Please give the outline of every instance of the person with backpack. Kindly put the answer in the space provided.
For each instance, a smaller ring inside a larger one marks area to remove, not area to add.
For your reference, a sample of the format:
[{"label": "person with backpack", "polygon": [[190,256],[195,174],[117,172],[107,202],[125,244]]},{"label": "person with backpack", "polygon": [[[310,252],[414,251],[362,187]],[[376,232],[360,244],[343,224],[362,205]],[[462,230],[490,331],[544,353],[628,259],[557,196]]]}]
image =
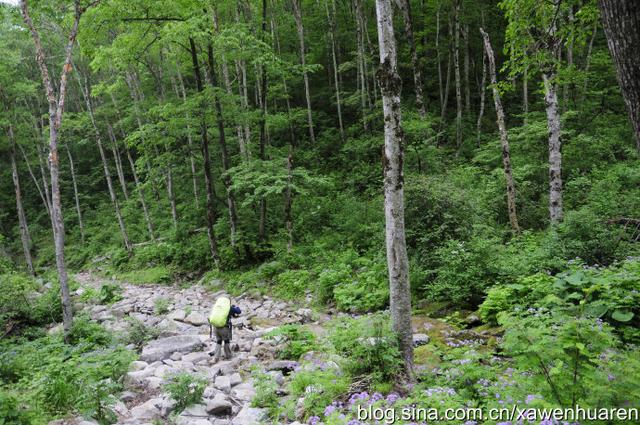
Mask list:
[{"label": "person with backpack", "polygon": [[214,356],[214,361],[218,361],[221,355],[222,347],[224,341],[224,351],[225,359],[229,359],[233,356],[229,345],[232,338],[232,328],[231,317],[238,317],[241,313],[241,308],[231,304],[230,299],[226,297],[219,297],[213,307],[209,315],[210,333],[210,338],[213,338],[213,334],[215,329],[216,343],[216,348],[214,352],[210,353],[210,356]]}]

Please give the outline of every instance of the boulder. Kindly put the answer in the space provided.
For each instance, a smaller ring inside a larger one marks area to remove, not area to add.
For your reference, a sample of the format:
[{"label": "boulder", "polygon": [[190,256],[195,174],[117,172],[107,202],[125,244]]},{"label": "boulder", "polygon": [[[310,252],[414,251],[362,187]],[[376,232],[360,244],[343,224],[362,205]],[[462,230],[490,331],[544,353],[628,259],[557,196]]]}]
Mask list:
[{"label": "boulder", "polygon": [[290,373],[295,370],[295,368],[299,366],[298,362],[285,360],[278,360],[270,363],[267,367],[268,371],[278,370],[282,372],[282,373],[286,375]]},{"label": "boulder", "polygon": [[180,416],[197,417],[204,417],[204,418],[208,417],[208,414],[206,409],[206,405],[202,404],[193,404],[184,409]]},{"label": "boulder", "polygon": [[190,335],[179,335],[160,339],[153,341],[148,345],[144,347],[140,359],[144,361],[150,362],[167,359],[175,352],[179,352],[183,353],[190,352],[202,349],[204,345],[198,336]]},{"label": "boulder", "polygon": [[195,364],[200,362],[201,361],[206,360],[208,361],[210,357],[208,353],[204,352],[194,352],[183,355],[182,360],[182,361],[194,363]]},{"label": "boulder", "polygon": [[184,321],[186,316],[186,312],[183,310],[177,309],[179,310],[175,310],[168,315],[167,318],[172,320],[183,321]]},{"label": "boulder", "polygon": [[232,412],[232,405],[222,393],[218,393],[214,398],[208,401],[206,406],[206,410],[209,414],[214,415],[220,416],[225,415],[230,415]]},{"label": "boulder", "polygon": [[224,375],[222,376],[216,376],[214,386],[218,389],[225,392],[225,393],[229,393],[231,389],[231,381],[229,377]]},{"label": "boulder", "polygon": [[157,419],[161,416],[159,407],[158,406],[163,400],[159,398],[153,398],[140,405],[133,407],[130,412],[133,418],[140,420],[146,419],[149,420]]},{"label": "boulder", "polygon": [[232,425],[259,425],[266,418],[267,414],[267,410],[262,408],[255,408],[247,406],[243,407],[235,418],[231,422]]},{"label": "boulder", "polygon": [[236,372],[229,377],[230,382],[230,386],[233,387],[242,383],[242,378],[240,374]]},{"label": "boulder", "polygon": [[145,369],[148,365],[148,363],[143,361],[133,361],[129,366],[129,370],[133,372],[134,371],[139,371]]},{"label": "boulder", "polygon": [[198,312],[194,311],[189,314],[189,315],[185,317],[184,321],[191,324],[195,326],[199,326],[203,325],[207,323],[207,318],[202,314]]},{"label": "boulder", "polygon": [[251,401],[256,395],[256,391],[253,385],[249,382],[245,382],[233,388],[231,394],[235,399],[245,402]]}]

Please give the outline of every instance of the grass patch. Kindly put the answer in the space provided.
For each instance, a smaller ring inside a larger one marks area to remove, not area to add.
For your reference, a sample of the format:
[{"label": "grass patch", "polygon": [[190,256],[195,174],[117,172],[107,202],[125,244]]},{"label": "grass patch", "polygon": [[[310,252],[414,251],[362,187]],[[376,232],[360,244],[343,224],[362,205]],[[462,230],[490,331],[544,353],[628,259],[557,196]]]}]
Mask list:
[{"label": "grass patch", "polygon": [[135,270],[123,273],[118,276],[119,279],[133,284],[166,284],[171,282],[172,278],[172,274],[168,267],[164,266],[156,266],[154,267]]}]

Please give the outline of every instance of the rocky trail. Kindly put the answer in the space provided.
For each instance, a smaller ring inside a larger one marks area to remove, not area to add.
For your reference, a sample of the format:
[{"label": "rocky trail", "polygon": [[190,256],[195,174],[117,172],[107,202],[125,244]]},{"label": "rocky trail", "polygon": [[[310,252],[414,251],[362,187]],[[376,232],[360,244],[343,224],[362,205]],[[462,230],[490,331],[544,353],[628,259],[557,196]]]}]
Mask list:
[{"label": "rocky trail", "polygon": [[[312,322],[312,311],[266,297],[257,299],[243,296],[232,298],[232,302],[241,308],[243,314],[233,321],[232,359],[216,361],[208,354],[215,349],[215,342],[209,338],[209,327],[206,317],[217,296],[224,292],[211,292],[199,285],[183,288],[172,286],[122,284],[122,300],[110,305],[89,304],[80,306],[95,320],[117,335],[126,332],[133,318],[158,331],[159,335],[144,346],[137,361],[133,362],[125,379],[126,388],[113,408],[118,416],[118,424],[139,425],[170,423],[167,418],[175,409],[175,403],[163,389],[163,385],[173,374],[190,373],[206,379],[207,385],[201,403],[189,406],[174,419],[176,425],[248,425],[260,423],[266,417],[266,410],[250,406],[256,391],[250,375],[251,369],[257,365],[272,375],[280,386],[284,384],[285,376],[296,366],[294,362],[276,360],[277,340],[263,338],[275,325]],[[103,284],[112,282],[88,273],[81,273],[75,276],[80,285],[79,294],[91,287],[98,291]],[[159,299],[165,306],[166,313],[158,315],[156,307]]]}]

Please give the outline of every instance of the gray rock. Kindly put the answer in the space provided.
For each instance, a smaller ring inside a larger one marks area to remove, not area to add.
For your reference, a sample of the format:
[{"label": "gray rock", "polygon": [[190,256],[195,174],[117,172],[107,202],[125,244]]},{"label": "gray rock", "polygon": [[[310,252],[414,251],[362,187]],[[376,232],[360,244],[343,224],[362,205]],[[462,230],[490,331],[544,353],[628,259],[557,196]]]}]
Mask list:
[{"label": "gray rock", "polygon": [[131,414],[133,418],[138,419],[146,419],[150,420],[159,418],[161,416],[160,411],[157,405],[161,403],[163,399],[157,398],[153,398],[140,405],[136,406],[131,409]]},{"label": "gray rock", "polygon": [[204,345],[198,336],[190,335],[178,335],[152,341],[149,345],[145,346],[140,357],[141,360],[149,362],[167,359],[175,352],[180,352],[184,353],[199,350],[204,347]]},{"label": "gray rock", "polygon": [[258,425],[266,418],[267,414],[267,410],[260,408],[253,408],[246,405],[231,422],[232,425]]},{"label": "gray rock", "polygon": [[168,315],[167,318],[172,320],[183,321],[184,321],[186,316],[186,312],[183,310],[178,309],[180,310],[175,310]]},{"label": "gray rock", "polygon": [[242,378],[240,374],[236,372],[229,377],[230,382],[230,386],[233,387],[242,383]]},{"label": "gray rock", "polygon": [[227,376],[219,376],[215,378],[215,381],[214,386],[218,389],[225,392],[225,393],[229,393],[231,389],[231,381],[229,377]]},{"label": "gray rock", "polygon": [[192,417],[188,416],[184,416],[180,415],[176,420],[175,424],[178,425],[211,425],[211,423],[208,419],[204,418]]},{"label": "gray rock", "polygon": [[208,353],[204,352],[194,352],[183,355],[182,360],[182,361],[194,363],[198,363],[203,360],[207,360],[208,361],[210,357]]},{"label": "gray rock", "polygon": [[146,378],[153,376],[155,368],[150,367],[144,368],[146,369],[130,372],[125,375],[124,381],[125,385],[137,385],[144,384]]},{"label": "gray rock", "polygon": [[218,416],[225,415],[230,415],[232,412],[232,405],[222,393],[218,393],[214,398],[208,401],[206,406],[206,410],[209,414]]},{"label": "gray rock", "polygon": [[139,371],[145,369],[148,365],[148,363],[143,361],[134,361],[130,364],[129,369],[129,371]]},{"label": "gray rock", "polygon": [[202,404],[194,404],[189,406],[182,412],[180,416],[200,417],[204,417],[204,418],[208,417],[208,414],[206,409],[206,405]]},{"label": "gray rock", "polygon": [[133,401],[136,397],[136,393],[129,391],[124,391],[120,396],[120,400],[124,402],[128,402]]},{"label": "gray rock", "polygon": [[299,366],[298,362],[285,360],[278,360],[270,363],[267,367],[268,371],[278,370],[282,372],[282,373],[286,375],[293,371],[298,366]]},{"label": "gray rock", "polygon": [[184,321],[191,324],[195,326],[198,326],[203,325],[207,323],[207,318],[202,314],[198,312],[194,311],[189,314],[189,315],[185,317]]},{"label": "gray rock", "polygon": [[249,382],[245,382],[233,388],[231,394],[235,399],[246,402],[250,401],[256,396],[256,391],[253,385]]},{"label": "gray rock", "polygon": [[276,383],[280,386],[284,385],[285,381],[283,373],[280,371],[270,371],[269,373],[274,379]]},{"label": "gray rock", "polygon": [[413,346],[416,347],[428,344],[430,340],[430,338],[428,335],[420,333],[416,333],[418,334],[413,334]]}]

